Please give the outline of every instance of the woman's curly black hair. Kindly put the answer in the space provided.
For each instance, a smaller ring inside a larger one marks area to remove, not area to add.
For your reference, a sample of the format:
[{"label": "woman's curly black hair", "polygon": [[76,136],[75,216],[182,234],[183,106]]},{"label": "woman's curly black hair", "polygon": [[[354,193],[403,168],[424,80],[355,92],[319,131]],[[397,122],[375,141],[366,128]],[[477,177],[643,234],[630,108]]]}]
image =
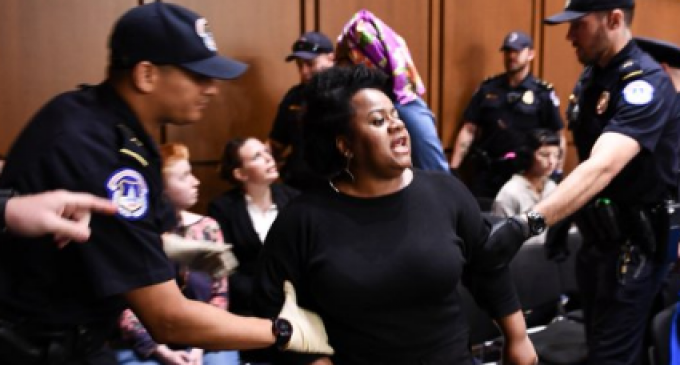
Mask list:
[{"label": "woman's curly black hair", "polygon": [[318,174],[325,177],[332,177],[340,172],[346,165],[345,158],[336,147],[336,137],[341,136],[351,136],[350,124],[355,112],[351,104],[352,97],[362,89],[377,89],[383,91],[386,95],[391,96],[391,83],[388,77],[383,71],[366,67],[362,65],[355,66],[336,66],[323,71],[315,75],[306,86],[303,93],[305,109],[302,118],[304,141],[304,156],[311,169]]},{"label": "woman's curly black hair", "polygon": [[534,153],[543,146],[560,146],[560,134],[549,129],[537,128],[526,133],[526,144],[517,150],[517,171],[520,172],[528,170],[532,166],[534,159]]}]

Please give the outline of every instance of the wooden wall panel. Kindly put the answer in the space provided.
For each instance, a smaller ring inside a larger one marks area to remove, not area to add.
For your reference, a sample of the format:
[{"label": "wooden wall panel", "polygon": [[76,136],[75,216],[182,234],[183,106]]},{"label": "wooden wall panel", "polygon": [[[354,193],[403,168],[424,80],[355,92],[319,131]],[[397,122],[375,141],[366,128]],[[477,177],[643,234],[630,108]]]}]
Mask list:
[{"label": "wooden wall panel", "polygon": [[57,2],[37,0],[3,0],[0,13],[0,80],[3,86],[0,90],[0,153],[6,153],[12,143],[31,116],[46,102],[57,94],[74,88],[81,83],[98,83],[104,78],[108,54],[107,45],[109,33],[114,22],[123,12],[137,4],[137,0],[97,1],[79,0],[61,0]]},{"label": "wooden wall panel", "polygon": [[680,1],[676,0],[638,0],[633,23],[633,34],[639,36],[644,36],[662,39],[680,45],[680,31],[678,31],[678,27],[680,20]]},{"label": "wooden wall panel", "polygon": [[442,124],[440,132],[445,149],[450,148],[462,122],[462,114],[473,93],[486,77],[503,72],[502,54],[499,50],[504,36],[512,30],[520,30],[532,34],[534,4],[532,0],[478,0],[476,1],[443,1],[443,47],[441,105],[440,119]]}]

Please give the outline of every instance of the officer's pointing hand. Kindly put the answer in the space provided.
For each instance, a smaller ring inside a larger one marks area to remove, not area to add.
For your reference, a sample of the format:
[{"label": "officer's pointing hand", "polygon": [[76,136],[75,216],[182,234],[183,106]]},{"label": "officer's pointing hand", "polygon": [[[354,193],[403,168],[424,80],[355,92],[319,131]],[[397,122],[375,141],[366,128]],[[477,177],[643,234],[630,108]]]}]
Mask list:
[{"label": "officer's pointing hand", "polygon": [[115,214],[117,208],[111,201],[84,193],[74,193],[60,190],[31,195],[14,197],[8,200],[5,215],[8,230],[15,234],[27,237],[36,237],[53,233],[58,244],[62,247],[71,241],[84,242],[88,240],[90,235],[89,224],[92,212],[108,214]]},{"label": "officer's pointing hand", "polygon": [[315,313],[304,309],[298,306],[295,289],[289,281],[285,281],[284,285],[285,299],[283,307],[278,317],[288,320],[293,328],[291,338],[284,350],[300,352],[332,355],[334,351],[328,343],[328,337],[323,323],[320,317]]}]

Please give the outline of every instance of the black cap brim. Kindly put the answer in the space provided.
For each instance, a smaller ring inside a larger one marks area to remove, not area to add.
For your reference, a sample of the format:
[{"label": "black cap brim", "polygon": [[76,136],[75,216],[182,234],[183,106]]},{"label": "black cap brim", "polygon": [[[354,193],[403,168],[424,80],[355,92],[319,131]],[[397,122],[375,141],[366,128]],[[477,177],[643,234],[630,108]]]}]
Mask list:
[{"label": "black cap brim", "polygon": [[566,10],[562,12],[554,15],[543,20],[544,24],[552,25],[559,24],[572,21],[580,18],[586,15],[588,12],[580,12],[574,11]]},{"label": "black cap brim", "polygon": [[285,58],[286,62],[289,62],[296,59],[312,60],[320,55],[320,53],[311,52],[303,51],[300,51],[292,53]]},{"label": "black cap brim", "polygon": [[218,55],[213,56],[202,60],[180,64],[180,66],[190,71],[200,75],[216,79],[228,80],[237,78],[243,74],[247,70],[248,66],[247,64],[231,59]]}]

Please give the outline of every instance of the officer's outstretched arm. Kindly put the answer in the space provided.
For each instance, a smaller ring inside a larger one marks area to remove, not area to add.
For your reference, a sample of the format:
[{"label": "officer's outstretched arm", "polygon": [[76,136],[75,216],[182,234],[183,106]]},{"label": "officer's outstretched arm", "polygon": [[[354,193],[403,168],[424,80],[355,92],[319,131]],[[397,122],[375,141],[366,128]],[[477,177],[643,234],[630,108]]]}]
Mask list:
[{"label": "officer's outstretched arm", "polygon": [[[132,309],[145,326],[156,342],[172,344],[182,344],[211,350],[250,349],[271,347],[275,342],[272,320],[253,317],[238,316],[203,302],[193,301],[185,298],[174,280],[136,289],[123,294]],[[332,349],[328,346],[326,333],[320,320],[310,312],[304,311],[297,307],[294,296],[289,295],[280,316],[292,324],[292,336],[285,350],[332,354]]]}]

